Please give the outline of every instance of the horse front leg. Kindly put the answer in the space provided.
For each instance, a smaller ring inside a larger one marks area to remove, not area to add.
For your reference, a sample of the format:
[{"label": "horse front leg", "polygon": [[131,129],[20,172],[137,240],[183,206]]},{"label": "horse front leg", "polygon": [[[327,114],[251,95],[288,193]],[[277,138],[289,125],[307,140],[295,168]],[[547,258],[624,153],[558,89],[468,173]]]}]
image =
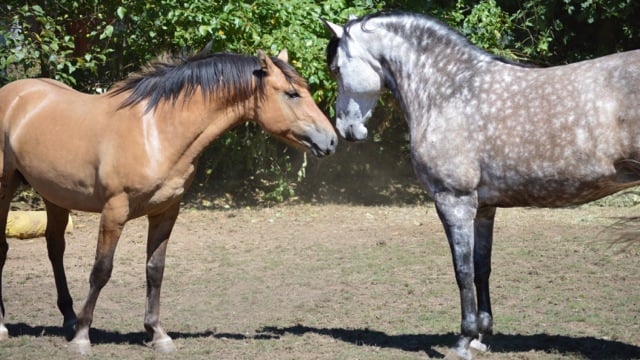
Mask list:
[{"label": "horse front leg", "polygon": [[489,279],[491,272],[491,252],[492,248],[494,220],[496,211],[496,207],[485,207],[479,209],[474,222],[475,233],[474,244],[474,279],[478,302],[478,323],[480,335],[477,340],[472,341],[471,346],[480,351],[485,351],[488,349],[486,345],[482,343],[483,335],[488,335],[492,334],[493,328],[493,322],[490,297]]},{"label": "horse front leg", "polygon": [[148,217],[149,223],[147,246],[147,262],[146,266],[147,286],[147,303],[144,324],[146,330],[152,340],[151,344],[155,350],[166,353],[176,351],[176,348],[171,338],[160,325],[159,315],[160,309],[160,294],[164,271],[166,251],[169,239],[171,233],[179,212],[179,202],[162,214]]},{"label": "horse front leg", "polygon": [[66,244],[64,236],[69,217],[69,210],[60,207],[45,200],[47,215],[47,224],[45,234],[47,244],[48,256],[52,265],[58,297],[57,302],[58,307],[63,316],[63,328],[72,333],[77,322],[77,318],[73,308],[73,302],[68,287],[64,267],[63,260]]},{"label": "horse front leg", "polygon": [[95,259],[90,278],[90,290],[83,306],[78,314],[76,332],[74,337],[69,344],[70,351],[82,354],[91,354],[91,346],[89,336],[89,331],[93,318],[94,309],[101,290],[110,279],[113,267],[113,261],[116,247],[124,225],[128,219],[129,205],[126,195],[109,200],[102,212],[101,220]]},{"label": "horse front leg", "polygon": [[442,192],[435,195],[436,209],[445,229],[451,250],[456,280],[460,292],[461,308],[461,336],[453,350],[455,358],[471,359],[469,348],[472,339],[477,338],[479,333],[476,304],[474,290],[474,260],[473,256],[474,244],[474,221],[477,211],[477,195],[473,194],[455,194],[451,192]]}]

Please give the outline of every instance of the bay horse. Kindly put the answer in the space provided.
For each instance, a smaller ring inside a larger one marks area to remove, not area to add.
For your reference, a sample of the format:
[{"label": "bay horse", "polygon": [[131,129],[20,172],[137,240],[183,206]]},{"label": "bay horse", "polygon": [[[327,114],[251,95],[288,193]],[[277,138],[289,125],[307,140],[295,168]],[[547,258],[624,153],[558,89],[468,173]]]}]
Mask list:
[{"label": "bay horse", "polygon": [[332,35],[327,50],[327,64],[337,80],[336,128],[341,136],[354,142],[367,138],[366,121],[370,118],[381,93],[385,88],[391,91],[403,112],[410,131],[410,151],[414,170],[427,192],[433,199],[450,245],[461,302],[461,336],[450,354],[465,359],[471,358],[470,346],[486,351],[481,337],[492,332],[493,322],[489,291],[493,229],[496,208],[523,206],[554,207],[582,204],[630,187],[640,184],[640,50],[632,51],[562,66],[539,68],[518,64],[488,53],[471,44],[466,38],[440,21],[424,15],[399,12],[380,12],[357,19],[351,19],[343,26],[324,21]]},{"label": "bay horse", "polygon": [[[91,95],[80,93],[67,86],[50,79],[29,79],[12,82],[0,89],[0,120],[2,128],[0,168],[0,275],[9,248],[5,236],[6,219],[13,193],[23,179],[44,198],[47,214],[46,243],[54,274],[58,297],[57,304],[63,315],[65,328],[75,327],[75,334],[69,345],[72,350],[83,354],[91,352],[89,330],[99,293],[111,276],[114,254],[123,227],[128,220],[146,215],[149,221],[146,260],[147,298],[144,326],[157,350],[167,353],[176,350],[172,340],[161,326],[159,318],[159,302],[168,240],[179,212],[181,198],[193,180],[198,159],[205,147],[227,130],[245,121],[255,121],[267,132],[292,145],[309,150],[316,156],[332,155],[337,145],[337,136],[331,123],[315,103],[304,80],[288,62],[285,49],[276,57],[268,57],[261,50],[256,57],[228,53],[200,54],[183,60],[164,58],[151,63],[139,73],[131,76],[105,94]],[[70,209],[101,213],[95,261],[90,276],[90,289],[84,304],[76,317],[67,285],[63,263],[65,244],[64,233]],[[0,340],[9,336],[4,322],[5,312],[0,293]]]}]

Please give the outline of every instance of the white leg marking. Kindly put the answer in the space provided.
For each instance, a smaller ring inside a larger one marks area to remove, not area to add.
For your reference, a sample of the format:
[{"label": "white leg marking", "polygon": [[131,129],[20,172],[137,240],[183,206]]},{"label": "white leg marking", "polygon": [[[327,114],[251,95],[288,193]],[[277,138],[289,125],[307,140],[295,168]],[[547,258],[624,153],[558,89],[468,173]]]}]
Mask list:
[{"label": "white leg marking", "polygon": [[0,324],[0,341],[3,340],[5,340],[9,338],[9,335],[8,330],[4,325]]}]

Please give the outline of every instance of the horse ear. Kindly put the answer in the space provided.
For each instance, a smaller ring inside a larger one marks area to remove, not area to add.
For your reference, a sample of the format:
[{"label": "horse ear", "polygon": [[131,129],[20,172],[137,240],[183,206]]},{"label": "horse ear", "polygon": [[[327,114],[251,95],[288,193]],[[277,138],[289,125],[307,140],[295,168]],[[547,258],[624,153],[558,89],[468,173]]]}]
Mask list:
[{"label": "horse ear", "polygon": [[339,39],[343,37],[344,32],[344,28],[342,26],[338,25],[335,24],[324,19],[321,19],[327,28],[327,29],[331,31],[334,36]]},{"label": "horse ear", "polygon": [[207,54],[211,53],[212,47],[213,49],[213,44],[214,40],[213,39],[209,41],[201,52],[203,54]]},{"label": "horse ear", "polygon": [[283,61],[288,63],[288,52],[286,48],[283,48],[277,56],[277,58],[278,58]]},{"label": "horse ear", "polygon": [[357,16],[356,15],[350,14],[348,18],[349,21],[357,20]]},{"label": "horse ear", "polygon": [[273,66],[273,62],[271,60],[262,50],[258,50],[258,54],[257,57],[260,65],[263,71],[267,74],[269,74]]}]

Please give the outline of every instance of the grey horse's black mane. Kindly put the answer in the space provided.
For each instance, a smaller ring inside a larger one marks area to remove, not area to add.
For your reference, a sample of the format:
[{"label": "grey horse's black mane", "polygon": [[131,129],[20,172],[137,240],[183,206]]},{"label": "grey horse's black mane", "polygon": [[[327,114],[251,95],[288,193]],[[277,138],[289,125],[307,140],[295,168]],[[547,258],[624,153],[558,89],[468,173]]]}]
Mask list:
[{"label": "grey horse's black mane", "polygon": [[[353,26],[359,25],[363,31],[368,32],[366,25],[369,20],[380,18],[390,18],[398,20],[416,20],[415,24],[420,24],[423,26],[414,26],[409,29],[403,25],[404,21],[395,21],[386,23],[385,27],[394,33],[404,35],[407,40],[415,42],[417,47],[420,47],[421,39],[427,38],[432,39],[438,39],[451,45],[461,46],[479,54],[483,54],[494,60],[505,63],[518,66],[529,66],[489,53],[473,44],[463,35],[445,23],[435,18],[422,14],[412,13],[400,11],[382,11],[367,15],[361,18],[348,21],[344,26],[345,32],[345,36],[349,36],[349,29]],[[334,36],[330,40],[326,50],[327,65],[331,66],[336,54],[338,45],[340,40]],[[425,53],[429,49],[424,49]]]},{"label": "grey horse's black mane", "polygon": [[[120,82],[110,94],[113,96],[132,91],[119,108],[133,106],[147,99],[146,112],[156,108],[161,101],[171,101],[175,104],[179,97],[183,95],[186,100],[193,95],[199,87],[202,92],[202,96],[206,98],[217,92],[221,94],[221,98],[227,105],[236,104],[254,95],[263,98],[264,94],[264,73],[257,57],[228,53],[200,53],[190,57],[176,58],[164,55],[151,62],[139,72]],[[299,86],[307,87],[306,82],[295,70],[292,66],[276,57],[271,57],[274,64],[281,70],[288,81]]]}]

